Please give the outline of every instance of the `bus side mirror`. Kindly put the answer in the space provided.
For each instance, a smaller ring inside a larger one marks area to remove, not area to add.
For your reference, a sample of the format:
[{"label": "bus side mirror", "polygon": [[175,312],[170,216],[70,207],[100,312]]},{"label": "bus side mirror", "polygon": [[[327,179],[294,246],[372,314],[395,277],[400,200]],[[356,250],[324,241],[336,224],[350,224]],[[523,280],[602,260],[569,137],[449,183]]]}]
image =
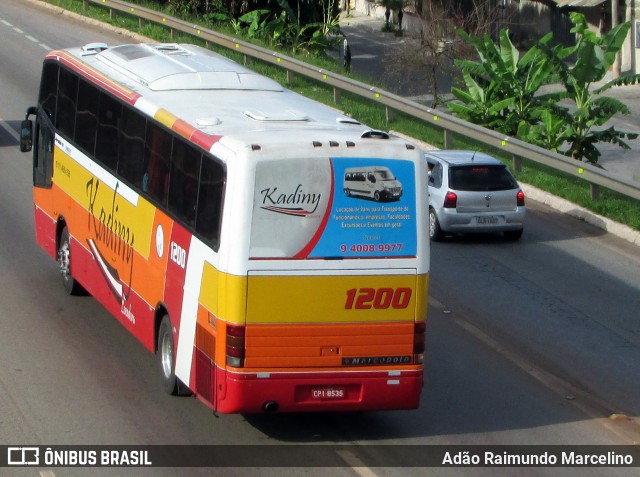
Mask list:
[{"label": "bus side mirror", "polygon": [[28,152],[32,150],[33,138],[33,124],[31,120],[29,120],[29,116],[37,114],[37,108],[34,106],[32,106],[26,109],[25,118],[21,123],[20,132],[20,152]]},{"label": "bus side mirror", "polygon": [[20,152],[28,152],[32,150],[33,138],[33,124],[31,120],[26,119],[21,122],[20,133]]}]

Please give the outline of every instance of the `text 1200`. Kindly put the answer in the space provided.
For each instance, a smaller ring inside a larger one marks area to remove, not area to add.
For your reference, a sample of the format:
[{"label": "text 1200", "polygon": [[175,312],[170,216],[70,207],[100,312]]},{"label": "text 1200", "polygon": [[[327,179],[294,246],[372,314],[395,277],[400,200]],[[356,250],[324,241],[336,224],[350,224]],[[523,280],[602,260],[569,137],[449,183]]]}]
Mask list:
[{"label": "text 1200", "polygon": [[345,309],[386,309],[390,308],[397,309],[405,309],[409,305],[412,293],[412,289],[408,288],[376,288],[361,288],[359,289],[351,289],[347,290],[347,296],[345,304]]}]

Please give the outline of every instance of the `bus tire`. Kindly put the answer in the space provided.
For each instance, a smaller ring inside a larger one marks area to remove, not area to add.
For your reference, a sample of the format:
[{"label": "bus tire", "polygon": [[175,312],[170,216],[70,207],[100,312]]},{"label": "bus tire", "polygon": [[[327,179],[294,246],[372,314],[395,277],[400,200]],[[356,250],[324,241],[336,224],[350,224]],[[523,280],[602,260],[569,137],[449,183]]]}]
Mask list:
[{"label": "bus tire", "polygon": [[375,191],[374,194],[374,200],[377,202],[379,202],[381,198],[380,192],[379,191]]},{"label": "bus tire", "polygon": [[351,193],[350,189],[347,188],[345,189],[344,190],[346,197],[351,197]]},{"label": "bus tire", "polygon": [[156,352],[160,370],[162,385],[166,393],[173,395],[186,395],[190,394],[188,388],[175,376],[175,349],[174,338],[170,319],[168,315],[164,315],[161,321],[158,333],[157,348]]},{"label": "bus tire", "polygon": [[57,253],[57,259],[64,289],[70,295],[81,295],[85,293],[84,289],[80,284],[71,274],[71,263],[70,240],[70,235],[67,227],[64,226],[61,233]]}]

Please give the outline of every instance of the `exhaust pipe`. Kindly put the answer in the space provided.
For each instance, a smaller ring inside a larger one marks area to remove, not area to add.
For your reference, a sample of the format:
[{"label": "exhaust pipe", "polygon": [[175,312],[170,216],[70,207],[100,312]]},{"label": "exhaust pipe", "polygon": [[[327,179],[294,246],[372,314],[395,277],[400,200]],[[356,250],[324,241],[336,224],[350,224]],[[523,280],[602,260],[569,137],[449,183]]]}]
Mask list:
[{"label": "exhaust pipe", "polygon": [[274,401],[267,401],[263,406],[263,411],[267,413],[273,413],[277,411],[279,407],[278,403]]}]

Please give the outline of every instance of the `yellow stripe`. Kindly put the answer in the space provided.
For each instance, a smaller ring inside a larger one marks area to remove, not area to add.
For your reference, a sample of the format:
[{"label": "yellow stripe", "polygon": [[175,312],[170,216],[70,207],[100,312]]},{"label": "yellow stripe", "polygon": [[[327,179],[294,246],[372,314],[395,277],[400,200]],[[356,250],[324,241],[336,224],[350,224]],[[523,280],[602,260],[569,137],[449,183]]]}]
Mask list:
[{"label": "yellow stripe", "polygon": [[231,323],[243,324],[245,319],[246,311],[246,304],[247,278],[242,276],[237,276],[220,272],[211,265],[205,262],[200,293],[200,303],[218,318]]},{"label": "yellow stripe", "polygon": [[[422,320],[426,315],[426,291],[427,275],[367,275],[360,276],[251,276],[248,282],[248,300],[247,323],[349,323],[362,322],[377,323]],[[399,292],[403,294],[400,306],[394,306],[389,300],[390,296]],[[410,289],[410,298],[406,293]]]},{"label": "yellow stripe", "polygon": [[172,114],[168,111],[164,109],[159,109],[153,117],[162,124],[171,129],[176,121],[177,121],[177,117]]},{"label": "yellow stripe", "polygon": [[110,230],[117,230],[123,234],[133,237],[133,249],[147,259],[149,256],[153,221],[155,212],[155,206],[140,197],[136,206],[116,195],[114,204],[114,190],[103,182],[98,183],[98,179],[62,150],[56,146],[53,181],[76,202],[89,212],[92,206],[94,215],[98,220],[102,218]]},{"label": "yellow stripe", "polygon": [[[425,320],[427,311],[428,274],[420,275],[298,276],[252,276],[248,278],[219,272],[209,264],[205,264],[199,302],[218,318],[229,323],[266,324],[289,323],[356,323],[361,322],[378,323]],[[395,308],[391,305],[381,309],[376,309],[374,299],[369,309],[358,309],[355,302],[360,291],[367,288],[375,290],[383,289],[388,290],[411,289],[411,296],[404,308]],[[356,297],[350,309],[346,309],[349,289]]]}]

